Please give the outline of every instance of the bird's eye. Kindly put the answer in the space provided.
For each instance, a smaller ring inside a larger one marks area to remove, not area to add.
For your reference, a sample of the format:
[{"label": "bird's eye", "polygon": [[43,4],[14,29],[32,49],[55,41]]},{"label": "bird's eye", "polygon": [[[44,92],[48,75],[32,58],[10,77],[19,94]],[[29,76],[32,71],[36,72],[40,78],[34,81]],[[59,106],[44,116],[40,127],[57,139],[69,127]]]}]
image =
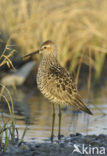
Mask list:
[{"label": "bird's eye", "polygon": [[44,47],[45,50],[47,47]]}]

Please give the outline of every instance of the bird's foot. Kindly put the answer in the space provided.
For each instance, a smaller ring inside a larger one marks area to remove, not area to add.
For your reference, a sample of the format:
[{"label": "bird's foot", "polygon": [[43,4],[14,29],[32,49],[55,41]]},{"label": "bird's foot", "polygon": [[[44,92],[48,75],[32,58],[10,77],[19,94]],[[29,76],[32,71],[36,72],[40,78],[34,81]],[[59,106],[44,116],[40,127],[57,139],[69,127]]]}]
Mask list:
[{"label": "bird's foot", "polygon": [[50,139],[51,141],[52,142],[53,142],[54,136],[55,135],[51,135]]},{"label": "bird's foot", "polygon": [[59,133],[58,135],[58,139],[60,142],[61,138],[61,135]]},{"label": "bird's foot", "polygon": [[59,140],[65,136],[63,134],[59,134],[61,135],[58,135],[58,140]]}]

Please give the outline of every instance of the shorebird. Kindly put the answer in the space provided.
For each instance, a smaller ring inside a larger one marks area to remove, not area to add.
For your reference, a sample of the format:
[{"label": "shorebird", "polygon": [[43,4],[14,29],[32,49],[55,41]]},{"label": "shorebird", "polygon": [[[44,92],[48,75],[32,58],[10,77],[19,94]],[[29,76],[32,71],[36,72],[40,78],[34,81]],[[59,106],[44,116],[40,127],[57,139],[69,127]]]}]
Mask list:
[{"label": "shorebird", "polygon": [[40,47],[40,49],[24,56],[24,58],[38,53],[41,54],[42,54],[42,60],[40,63],[37,74],[37,83],[38,87],[43,95],[52,103],[53,103],[53,116],[52,125],[51,140],[53,140],[54,132],[55,111],[55,107],[54,104],[58,104],[59,108],[59,126],[58,135],[58,139],[60,139],[61,123],[61,106],[67,105],[72,106],[77,110],[79,110],[87,113],[91,115],[92,115],[92,112],[87,108],[78,92],[77,88],[70,74],[66,69],[62,67],[58,61],[57,56],[57,49],[56,45],[53,41],[49,40],[46,40]]}]

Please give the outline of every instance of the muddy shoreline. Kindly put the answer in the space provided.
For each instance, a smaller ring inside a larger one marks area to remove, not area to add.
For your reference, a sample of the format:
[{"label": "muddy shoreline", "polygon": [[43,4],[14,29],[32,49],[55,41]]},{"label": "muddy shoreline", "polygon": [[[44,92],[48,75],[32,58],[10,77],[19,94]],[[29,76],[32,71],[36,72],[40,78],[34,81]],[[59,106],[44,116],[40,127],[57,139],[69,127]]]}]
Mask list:
[{"label": "muddy shoreline", "polygon": [[[68,137],[66,137],[62,136],[61,140],[59,143],[58,140],[57,140],[52,143],[49,141],[45,141],[44,143],[30,142],[31,143],[24,142],[19,146],[18,147],[18,143],[12,144],[9,145],[6,151],[7,152],[0,152],[0,156],[71,156],[88,155],[86,154],[91,155],[98,156],[103,155],[107,155],[107,135],[105,135],[101,134],[97,136],[95,135],[88,135],[84,136],[81,134],[77,133],[76,135],[72,134]],[[75,152],[77,151],[78,149],[78,152]],[[76,151],[74,151],[75,149]]]}]

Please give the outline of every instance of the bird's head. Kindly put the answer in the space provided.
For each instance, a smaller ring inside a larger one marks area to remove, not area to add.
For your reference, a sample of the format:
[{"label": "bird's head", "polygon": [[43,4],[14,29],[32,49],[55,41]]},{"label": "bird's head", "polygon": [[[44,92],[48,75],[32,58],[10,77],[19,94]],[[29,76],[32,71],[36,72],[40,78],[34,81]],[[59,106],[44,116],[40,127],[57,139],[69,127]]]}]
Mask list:
[{"label": "bird's head", "polygon": [[53,41],[49,40],[48,40],[44,42],[43,43],[40,48],[39,53],[44,55],[48,55],[52,53],[56,53],[57,49],[55,43]]},{"label": "bird's head", "polygon": [[25,57],[31,56],[38,53],[43,55],[44,56],[50,55],[51,54],[56,56],[57,54],[57,50],[56,46],[54,42],[50,40],[46,40],[48,41],[43,42],[41,46],[40,45],[40,49],[37,50],[24,56]]}]

